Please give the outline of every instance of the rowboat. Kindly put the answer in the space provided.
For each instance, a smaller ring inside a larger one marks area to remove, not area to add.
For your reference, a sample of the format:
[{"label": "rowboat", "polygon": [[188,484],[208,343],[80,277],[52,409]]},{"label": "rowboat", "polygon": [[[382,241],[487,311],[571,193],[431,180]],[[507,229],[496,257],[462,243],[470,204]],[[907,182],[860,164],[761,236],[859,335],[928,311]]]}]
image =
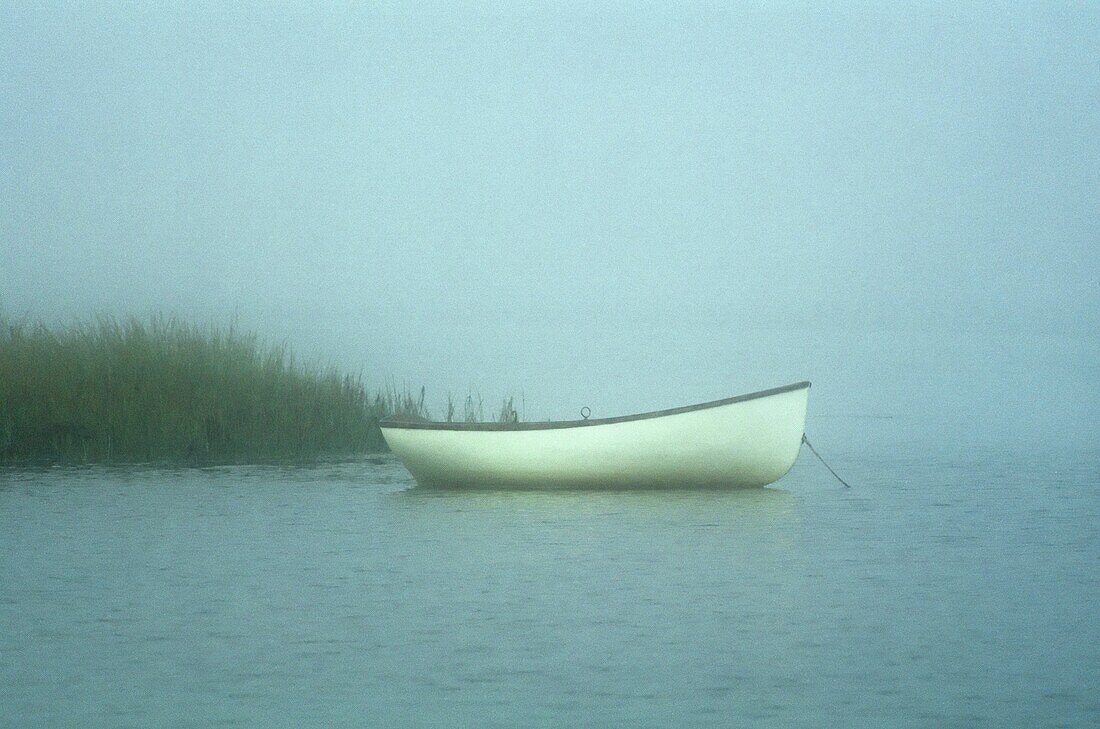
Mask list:
[{"label": "rowboat", "polygon": [[799,383],[704,403],[625,416],[550,422],[475,423],[388,419],[379,423],[387,444],[421,486],[432,488],[613,488],[762,487],[779,479],[791,468],[798,454],[804,431],[810,382]]}]

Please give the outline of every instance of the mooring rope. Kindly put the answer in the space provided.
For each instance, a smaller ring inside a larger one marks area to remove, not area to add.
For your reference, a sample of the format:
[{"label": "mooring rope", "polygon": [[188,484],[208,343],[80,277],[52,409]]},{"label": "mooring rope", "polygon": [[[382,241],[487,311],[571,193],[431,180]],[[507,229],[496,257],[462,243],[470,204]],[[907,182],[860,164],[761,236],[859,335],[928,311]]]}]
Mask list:
[{"label": "mooring rope", "polygon": [[843,484],[845,488],[850,488],[850,485],[839,476],[819,454],[804,434],[802,435],[802,443],[806,444],[811,451],[838,481]]}]

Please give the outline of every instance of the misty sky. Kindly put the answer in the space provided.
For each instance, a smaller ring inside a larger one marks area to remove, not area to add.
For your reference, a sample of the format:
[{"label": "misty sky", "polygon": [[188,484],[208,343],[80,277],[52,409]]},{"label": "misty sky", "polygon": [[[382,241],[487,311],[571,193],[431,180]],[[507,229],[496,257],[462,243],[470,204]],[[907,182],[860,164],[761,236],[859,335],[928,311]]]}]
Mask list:
[{"label": "misty sky", "polygon": [[1097,417],[1100,310],[1100,5],[1010,5],[958,12],[952,3],[881,9],[764,4],[754,8],[572,5],[522,10],[520,3],[332,8],[326,3],[228,9],[221,4],[74,4],[45,9],[18,1],[0,6],[0,302],[4,315],[64,322],[98,312],[176,314],[203,321],[238,321],[310,359],[362,370],[368,382],[426,385],[431,405],[473,387],[492,405],[502,393],[524,393],[530,417],[573,417],[583,404],[602,416],[684,404],[806,379],[812,379],[810,431],[827,440],[837,414],[895,415],[890,437],[1028,441],[1090,438]]}]

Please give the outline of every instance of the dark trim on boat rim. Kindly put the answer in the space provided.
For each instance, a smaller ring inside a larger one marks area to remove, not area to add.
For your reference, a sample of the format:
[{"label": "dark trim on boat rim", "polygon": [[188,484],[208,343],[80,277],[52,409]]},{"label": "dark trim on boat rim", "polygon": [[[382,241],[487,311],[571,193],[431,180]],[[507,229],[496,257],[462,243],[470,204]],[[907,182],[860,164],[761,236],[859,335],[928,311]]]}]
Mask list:
[{"label": "dark trim on boat rim", "polygon": [[383,420],[379,424],[381,428],[468,431],[518,431],[581,427],[626,422],[679,414],[742,402],[808,388],[812,385],[808,380],[797,383],[756,392],[698,404],[636,414],[615,417],[564,421],[528,422],[454,422]]}]

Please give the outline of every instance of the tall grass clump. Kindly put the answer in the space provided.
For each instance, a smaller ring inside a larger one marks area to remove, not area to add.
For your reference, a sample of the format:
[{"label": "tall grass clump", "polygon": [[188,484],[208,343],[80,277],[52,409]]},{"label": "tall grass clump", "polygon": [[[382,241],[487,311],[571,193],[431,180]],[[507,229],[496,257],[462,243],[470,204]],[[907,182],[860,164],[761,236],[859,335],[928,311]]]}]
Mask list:
[{"label": "tall grass clump", "polygon": [[423,400],[395,392],[370,397],[360,378],[329,368],[303,366],[282,346],[263,346],[254,334],[239,331],[236,327],[198,326],[166,318],[148,320],[100,318],[66,327],[49,327],[40,323],[20,324],[0,320],[0,462],[134,463],[138,462],[231,463],[299,460],[328,455],[347,455],[386,448],[377,426],[378,420],[410,408],[423,415]]},{"label": "tall grass clump", "polygon": [[[480,393],[470,392],[464,400],[461,420],[459,419],[456,405],[453,395],[448,393],[444,409],[444,422],[459,422],[476,423],[485,422],[484,402]],[[505,423],[514,423],[525,419],[525,397],[521,395],[521,407],[523,412],[516,409],[514,396],[510,395],[502,399],[501,407],[496,417],[496,422]]]}]

